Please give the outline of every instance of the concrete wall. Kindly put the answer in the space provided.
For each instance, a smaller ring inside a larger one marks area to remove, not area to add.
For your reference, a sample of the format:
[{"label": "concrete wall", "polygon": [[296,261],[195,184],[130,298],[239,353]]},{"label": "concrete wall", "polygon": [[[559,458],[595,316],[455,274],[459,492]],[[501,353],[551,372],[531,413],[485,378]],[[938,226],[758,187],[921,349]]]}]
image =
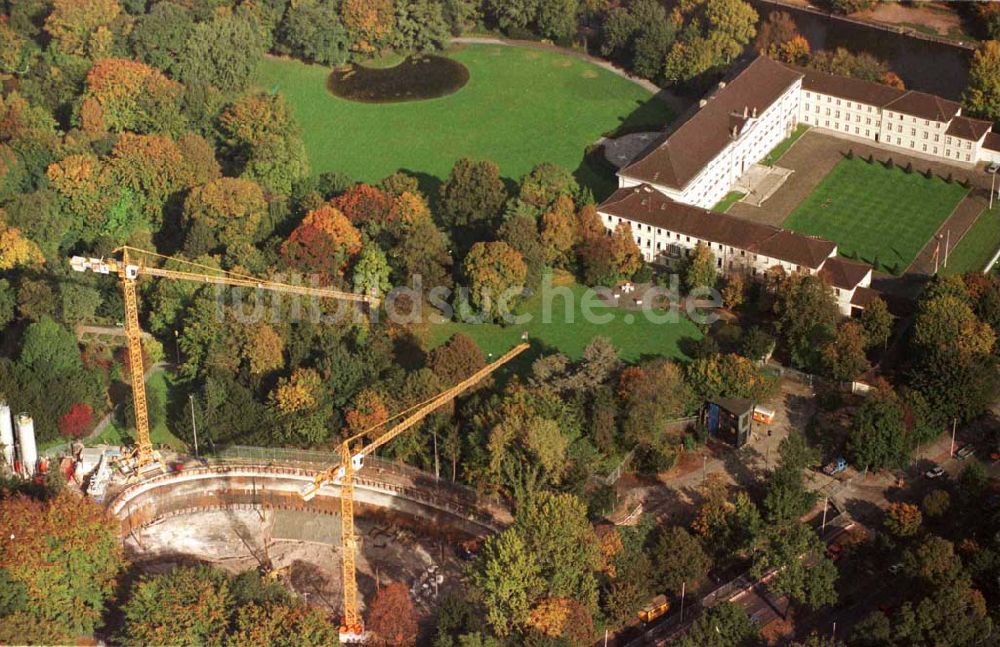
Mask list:
[{"label": "concrete wall", "polygon": [[[154,477],[128,487],[111,501],[108,508],[122,523],[123,533],[150,523],[164,515],[194,507],[215,508],[229,503],[241,505],[254,501],[267,501],[273,504],[321,512],[339,510],[339,486],[325,485],[313,500],[307,503],[301,500],[297,492],[312,480],[313,472],[294,468],[246,466],[229,466],[196,469]],[[507,525],[510,519],[501,519],[489,511],[429,490],[400,485],[359,475],[355,479],[354,500],[359,503],[401,512],[437,524],[448,525],[465,533],[478,536],[497,532]]]}]

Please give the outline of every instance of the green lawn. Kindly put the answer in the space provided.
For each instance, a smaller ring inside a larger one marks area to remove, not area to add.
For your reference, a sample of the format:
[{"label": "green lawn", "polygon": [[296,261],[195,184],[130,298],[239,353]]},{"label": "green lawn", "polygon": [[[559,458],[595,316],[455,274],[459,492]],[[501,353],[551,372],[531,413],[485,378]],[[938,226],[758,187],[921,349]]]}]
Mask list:
[{"label": "green lawn", "polygon": [[773,166],[794,144],[809,128],[806,124],[798,124],[792,134],[773,148],[760,163],[767,166]]},{"label": "green lawn", "polygon": [[871,164],[857,158],[841,160],[818,186],[792,213],[784,223],[785,228],[837,241],[841,255],[859,258],[884,270],[898,275],[908,267],[924,245],[967,193],[958,183],[950,184],[939,178],[928,179],[917,171],[907,175],[901,168],[888,169],[878,162]]},{"label": "green lawn", "polygon": [[[150,407],[156,405],[156,411],[150,411],[150,416],[156,421],[150,430],[150,438],[155,448],[164,443],[174,449],[181,449],[185,448],[185,443],[174,435],[167,426],[167,406],[169,399],[169,392],[173,382],[173,376],[162,369],[150,376],[147,382],[147,391],[150,395],[149,402]],[[99,435],[85,442],[89,445],[105,444],[116,445],[135,445],[134,429],[125,430],[113,420]]]},{"label": "green lawn", "polygon": [[731,191],[712,208],[712,211],[723,213],[727,212],[731,207],[734,204],[743,198],[747,194],[737,191]]},{"label": "green lawn", "polygon": [[453,321],[425,324],[423,335],[428,348],[436,347],[457,332],[465,333],[474,339],[484,352],[498,356],[519,342],[522,332],[527,332],[537,352],[543,349],[562,352],[574,360],[580,358],[585,348],[594,337],[603,336],[609,338],[623,360],[634,361],[645,356],[662,356],[680,359],[688,357],[682,348],[685,342],[695,342],[703,337],[696,325],[681,312],[679,321],[672,323],[655,323],[646,318],[642,312],[608,307],[599,304],[596,295],[592,295],[594,306],[589,309],[600,317],[611,315],[612,319],[607,323],[587,322],[583,315],[583,298],[588,289],[565,278],[557,277],[554,282],[569,289],[573,296],[572,322],[567,315],[567,299],[558,295],[551,299],[549,323],[545,323],[543,300],[540,292],[528,300],[518,309],[518,314],[530,315],[530,322],[505,326],[489,324],[458,323]]},{"label": "green lawn", "polygon": [[330,68],[270,57],[262,64],[257,83],[262,89],[281,91],[289,101],[302,131],[313,174],[336,170],[362,181],[374,182],[400,169],[419,175],[423,190],[432,190],[461,156],[497,161],[504,176],[515,181],[540,162],[555,162],[571,170],[600,197],[616,188],[613,176],[605,167],[584,163],[585,148],[619,127],[659,130],[671,117],[669,109],[645,89],[604,69],[572,57],[553,52],[521,47],[474,45],[446,53],[469,68],[470,82],[455,94],[432,100],[390,104],[368,104],[346,101],[332,96],[325,87]]},{"label": "green lawn", "polygon": [[947,268],[943,271],[948,274],[963,273],[971,271],[981,272],[1000,247],[1000,204],[995,204],[992,210],[983,210],[972,227],[949,255]]}]

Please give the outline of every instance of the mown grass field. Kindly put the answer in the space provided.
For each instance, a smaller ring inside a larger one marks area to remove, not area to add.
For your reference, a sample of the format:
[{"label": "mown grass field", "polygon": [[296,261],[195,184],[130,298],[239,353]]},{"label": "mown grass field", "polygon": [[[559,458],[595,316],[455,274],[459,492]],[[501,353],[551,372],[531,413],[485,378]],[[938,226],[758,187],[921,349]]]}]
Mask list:
[{"label": "mown grass field", "polygon": [[[185,448],[185,443],[178,438],[172,433],[167,424],[167,408],[174,377],[164,370],[159,370],[150,376],[146,384],[147,392],[149,396],[150,416],[155,421],[150,430],[150,438],[155,448],[165,443],[173,449],[181,450]],[[104,444],[115,445],[135,445],[135,433],[133,428],[123,429],[114,419],[99,435],[87,441],[88,445]]]},{"label": "mown grass field", "polygon": [[995,203],[992,210],[984,210],[978,217],[972,227],[949,254],[948,265],[944,272],[950,274],[963,273],[972,271],[981,272],[1000,247],[1000,204]]},{"label": "mown grass field", "polygon": [[604,165],[584,163],[585,149],[606,133],[620,127],[658,129],[670,120],[670,110],[645,89],[593,64],[555,52],[508,46],[470,45],[446,53],[469,68],[470,82],[455,94],[431,100],[388,104],[364,104],[336,98],[325,88],[330,68],[283,59],[267,58],[258,75],[257,83],[263,90],[281,92],[290,103],[302,131],[313,174],[338,170],[360,181],[375,182],[400,169],[419,175],[424,190],[432,190],[461,156],[498,162],[503,176],[515,181],[540,162],[554,162],[576,172],[580,180],[595,190],[599,198],[614,189],[613,176]]},{"label": "mown grass field", "polygon": [[422,334],[427,348],[433,348],[445,342],[455,333],[461,332],[474,339],[483,351],[497,357],[518,343],[523,332],[527,332],[534,347],[529,359],[536,357],[541,350],[562,352],[573,359],[579,359],[586,347],[595,336],[606,336],[617,349],[621,358],[627,361],[634,361],[644,357],[660,356],[687,360],[686,345],[701,339],[702,335],[697,326],[681,312],[677,322],[657,323],[651,321],[640,311],[605,306],[599,303],[596,296],[591,291],[590,311],[600,317],[610,319],[606,322],[588,321],[584,315],[584,301],[587,288],[575,282],[566,274],[557,274],[553,281],[556,286],[567,288],[572,294],[572,307],[567,308],[567,300],[561,294],[552,298],[549,307],[550,317],[545,317],[545,305],[541,292],[528,299],[517,310],[517,314],[530,316],[530,322],[508,325],[464,323],[452,321],[424,324]]},{"label": "mown grass field", "polygon": [[915,171],[909,174],[900,168],[885,168],[879,161],[872,164],[857,158],[841,160],[818,186],[792,213],[784,223],[784,227],[804,233],[823,237],[838,242],[840,254],[862,260],[894,275],[902,273],[968,191],[957,183],[950,184],[937,177],[930,179]]}]

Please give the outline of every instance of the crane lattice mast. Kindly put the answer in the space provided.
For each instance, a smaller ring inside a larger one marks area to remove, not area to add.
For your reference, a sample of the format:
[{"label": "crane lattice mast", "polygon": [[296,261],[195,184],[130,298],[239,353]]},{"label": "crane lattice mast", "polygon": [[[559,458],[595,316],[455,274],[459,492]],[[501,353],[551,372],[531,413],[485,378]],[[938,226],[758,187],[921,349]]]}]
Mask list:
[{"label": "crane lattice mast", "polygon": [[[114,252],[121,252],[121,260],[75,256],[70,259],[71,268],[80,272],[91,271],[101,274],[115,274],[120,277],[125,311],[125,334],[127,343],[136,426],[136,447],[132,454],[135,474],[141,474],[143,469],[155,463],[163,470],[163,464],[151,443],[142,356],[141,331],[138,312],[137,281],[140,276],[149,276],[173,280],[252,288],[292,294],[344,300],[377,305],[380,299],[373,296],[315,287],[291,285],[209,267],[181,259],[171,258],[147,251],[125,246]],[[173,270],[146,264],[146,257],[155,257],[193,267],[193,271]]]}]

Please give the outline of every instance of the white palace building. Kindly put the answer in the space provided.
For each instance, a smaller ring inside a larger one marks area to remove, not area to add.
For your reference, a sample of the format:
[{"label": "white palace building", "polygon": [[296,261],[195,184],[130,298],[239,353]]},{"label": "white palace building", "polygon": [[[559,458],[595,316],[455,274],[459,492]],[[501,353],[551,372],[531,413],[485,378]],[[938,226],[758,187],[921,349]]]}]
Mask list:
[{"label": "white palace building", "polygon": [[754,164],[759,162],[801,123],[830,133],[865,139],[870,144],[968,167],[984,161],[1000,161],[1000,135],[990,132],[990,122],[963,117],[959,104],[932,95],[793,67],[759,56],[728,82],[720,83],[717,90],[618,172],[619,189],[597,208],[606,227],[612,231],[621,221],[629,224],[646,262],[667,262],[685,255],[701,241],[715,254],[720,271],[744,271],[753,275],[781,266],[786,272],[803,272],[823,276],[835,290],[842,314],[854,314],[876,295],[869,287],[872,273],[868,265],[837,258],[837,243],[710,211]]}]

